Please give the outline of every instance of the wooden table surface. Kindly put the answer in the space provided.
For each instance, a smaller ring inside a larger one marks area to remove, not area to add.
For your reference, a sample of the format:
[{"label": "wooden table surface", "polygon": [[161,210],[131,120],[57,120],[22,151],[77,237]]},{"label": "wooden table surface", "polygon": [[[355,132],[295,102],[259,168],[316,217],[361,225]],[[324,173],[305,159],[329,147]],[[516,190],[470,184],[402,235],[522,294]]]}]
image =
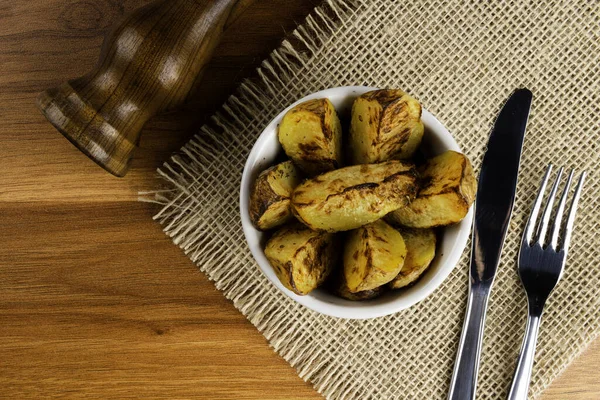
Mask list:
[{"label": "wooden table surface", "polygon": [[[262,335],[232,306],[161,231],[151,217],[157,210],[154,205],[136,202],[137,192],[155,187],[155,169],[187,139],[274,47],[308,14],[318,0],[265,0],[257,2],[229,29],[208,70],[198,95],[179,111],[155,118],[145,129],[130,172],[124,179],[114,178],[86,158],[52,128],[34,107],[38,92],[88,71],[96,60],[104,31],[121,14],[144,4],[145,0],[104,0],[92,1],[58,0],[32,1],[3,0],[0,8],[0,212],[0,397],[13,399],[61,397],[116,398],[318,399],[319,395],[296,375],[294,370],[270,349]],[[596,343],[561,376],[544,395],[545,400],[600,399],[600,344]]]}]

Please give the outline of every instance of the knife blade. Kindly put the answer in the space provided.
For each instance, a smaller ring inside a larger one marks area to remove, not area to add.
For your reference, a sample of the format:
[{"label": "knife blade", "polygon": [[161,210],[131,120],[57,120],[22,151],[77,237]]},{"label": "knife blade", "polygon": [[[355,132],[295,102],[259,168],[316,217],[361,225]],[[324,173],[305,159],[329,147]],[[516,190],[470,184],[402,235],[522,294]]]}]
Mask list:
[{"label": "knife blade", "polygon": [[499,262],[514,204],[522,147],[533,94],[527,89],[518,89],[513,92],[500,111],[490,135],[480,170],[477,193],[474,208],[475,214],[473,226],[469,288],[466,314],[449,391],[448,400],[466,400],[475,398],[477,378],[487,305],[492,286]]}]

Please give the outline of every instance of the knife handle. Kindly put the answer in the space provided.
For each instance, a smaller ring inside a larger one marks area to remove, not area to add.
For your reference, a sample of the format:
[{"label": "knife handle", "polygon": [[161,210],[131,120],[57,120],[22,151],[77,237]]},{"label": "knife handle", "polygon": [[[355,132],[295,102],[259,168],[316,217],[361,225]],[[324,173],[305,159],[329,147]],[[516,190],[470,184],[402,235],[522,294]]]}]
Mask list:
[{"label": "knife handle", "polygon": [[469,291],[466,314],[451,382],[448,400],[466,400],[475,399],[479,362],[484,329],[485,318],[490,289],[490,285],[481,284],[479,285],[471,285]]}]

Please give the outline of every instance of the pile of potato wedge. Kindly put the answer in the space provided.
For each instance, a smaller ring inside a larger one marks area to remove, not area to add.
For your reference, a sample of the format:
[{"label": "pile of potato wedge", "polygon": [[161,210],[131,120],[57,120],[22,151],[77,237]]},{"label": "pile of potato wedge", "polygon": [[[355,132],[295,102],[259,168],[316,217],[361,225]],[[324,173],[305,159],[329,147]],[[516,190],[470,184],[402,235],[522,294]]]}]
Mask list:
[{"label": "pile of potato wedge", "polygon": [[385,89],[364,93],[353,102],[347,135],[343,132],[342,124],[332,103],[326,98],[310,100],[297,105],[286,113],[278,128],[278,139],[288,159],[263,171],[254,182],[249,207],[251,220],[257,229],[273,232],[263,251],[284,286],[298,295],[304,295],[321,286],[343,298],[351,300],[373,299],[386,291],[404,288],[416,282],[428,268],[436,253],[437,228],[457,223],[464,218],[475,198],[476,182],[470,161],[462,154],[450,150],[427,160],[419,149],[424,133],[420,103],[402,90]]}]

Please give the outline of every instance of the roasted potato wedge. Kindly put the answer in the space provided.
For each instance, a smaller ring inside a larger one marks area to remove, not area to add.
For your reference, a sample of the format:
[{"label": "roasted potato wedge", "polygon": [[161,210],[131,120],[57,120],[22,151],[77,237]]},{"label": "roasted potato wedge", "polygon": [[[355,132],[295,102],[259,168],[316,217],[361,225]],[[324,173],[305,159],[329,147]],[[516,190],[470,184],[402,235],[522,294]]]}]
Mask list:
[{"label": "roasted potato wedge", "polygon": [[330,284],[330,290],[335,294],[340,297],[348,300],[357,301],[368,300],[373,299],[379,296],[386,291],[386,286],[384,285],[378,287],[370,290],[366,290],[355,293],[352,293],[348,288],[344,275],[343,271],[339,271],[342,273],[336,274],[334,281]]},{"label": "roasted potato wedge", "polygon": [[349,233],[345,245],[343,257],[343,265],[344,275],[348,290],[354,294],[362,291],[372,290],[389,282],[395,278],[402,269],[407,252],[403,238],[397,230],[382,220],[379,220],[370,224],[361,227]]},{"label": "roasted potato wedge", "polygon": [[295,293],[301,295],[306,295],[323,283],[328,276],[339,259],[336,249],[337,242],[334,234],[313,231],[301,224],[297,223],[290,226],[285,226],[279,229],[268,241],[265,250],[265,254],[276,274],[284,286]]},{"label": "roasted potato wedge", "polygon": [[420,170],[421,180],[421,186],[416,199],[407,207],[401,208],[391,213],[387,217],[391,222],[409,227],[424,228],[449,225],[458,222],[464,218],[475,198],[477,184],[470,161],[463,154],[452,151],[448,151],[429,160]]},{"label": "roasted potato wedge", "polygon": [[251,220],[256,227],[261,230],[267,230],[283,224],[293,219],[290,197],[294,189],[300,182],[300,172],[291,161],[287,161],[271,167],[261,173],[256,180],[251,192],[249,210]]},{"label": "roasted potato wedge", "polygon": [[278,138],[286,154],[307,174],[311,176],[338,168],[342,165],[342,130],[340,121],[332,103],[327,99],[316,99],[304,102],[296,106],[287,112],[281,121],[278,131]]},{"label": "roasted potato wedge", "polygon": [[413,155],[420,143],[424,132],[424,126],[421,120],[421,106],[419,102],[401,90],[391,89],[386,89],[368,92],[358,97],[353,104],[350,131],[350,137],[351,157],[354,164],[365,164],[386,161],[392,159],[408,159]]},{"label": "roasted potato wedge", "polygon": [[388,284],[390,288],[397,289],[405,287],[414,282],[424,273],[431,263],[435,256],[436,246],[436,235],[434,229],[415,229],[402,227],[399,231],[405,243],[407,252],[404,264],[398,275]]},{"label": "roasted potato wedge", "polygon": [[308,180],[297,186],[292,195],[292,208],[293,212],[299,220],[312,229],[332,232],[350,230],[372,222],[392,211],[405,206],[416,196],[416,168],[411,164],[394,160],[383,163],[352,166],[332,171]]}]

